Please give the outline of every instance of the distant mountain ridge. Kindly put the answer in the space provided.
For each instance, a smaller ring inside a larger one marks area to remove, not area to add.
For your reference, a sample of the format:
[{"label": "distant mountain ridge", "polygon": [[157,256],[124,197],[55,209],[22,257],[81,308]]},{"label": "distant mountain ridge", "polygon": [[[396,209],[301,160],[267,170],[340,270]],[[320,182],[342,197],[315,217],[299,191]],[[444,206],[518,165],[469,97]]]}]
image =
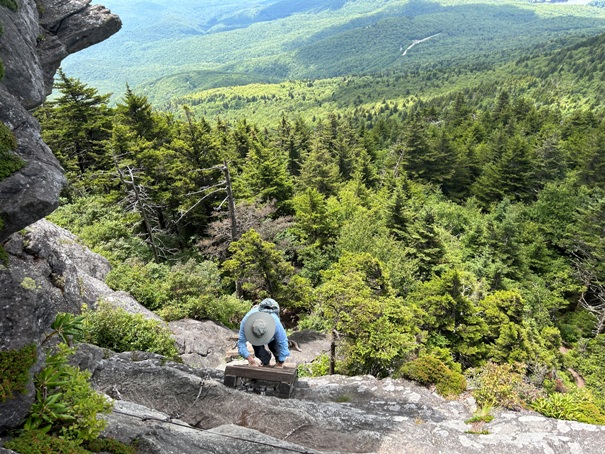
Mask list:
[{"label": "distant mountain ridge", "polygon": [[[538,4],[523,0],[437,0],[256,0],[243,2],[232,0],[199,2],[186,0],[177,3],[161,0],[134,2],[123,0],[107,0],[105,4],[122,17],[124,24],[123,31],[103,44],[64,61],[66,73],[96,87],[102,92],[123,93],[126,83],[135,88],[145,84],[145,93],[163,101],[174,95],[182,96],[205,87],[214,87],[221,82],[217,74],[224,73],[249,76],[228,77],[225,86],[259,81],[314,79],[389,71],[421,70],[439,65],[484,60],[498,63],[519,57],[517,53],[562,37],[585,37],[594,35],[605,29],[605,9],[580,5],[554,4]],[[436,38],[417,45],[403,57],[402,52],[413,42],[437,34]],[[209,73],[212,81],[199,80],[204,71]],[[170,78],[170,83],[157,83],[163,78]]]}]

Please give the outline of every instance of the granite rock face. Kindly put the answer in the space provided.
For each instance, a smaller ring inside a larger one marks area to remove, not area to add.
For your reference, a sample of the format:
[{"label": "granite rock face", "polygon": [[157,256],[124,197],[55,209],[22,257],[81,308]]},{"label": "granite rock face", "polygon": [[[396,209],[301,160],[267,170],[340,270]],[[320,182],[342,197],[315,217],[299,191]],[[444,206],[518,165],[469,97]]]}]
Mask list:
[{"label": "granite rock face", "polygon": [[39,124],[28,111],[42,104],[52,89],[54,75],[61,62],[66,56],[104,40],[119,30],[121,26],[119,18],[104,7],[90,5],[90,0],[20,0],[17,12],[0,5],[0,24],[5,32],[0,38],[0,56],[5,66],[5,76],[0,82],[0,121],[7,125],[16,137],[18,146],[15,152],[27,164],[19,171],[0,182],[0,213],[5,225],[0,231],[0,242],[6,240],[9,235],[25,227],[53,211],[57,206],[59,194],[65,183],[63,171],[50,150],[41,140]]},{"label": "granite rock face", "polygon": [[[139,304],[132,296],[124,292],[115,292],[105,284],[104,280],[111,267],[106,259],[82,246],[74,235],[46,220],[40,220],[20,232],[13,234],[3,245],[9,256],[8,266],[0,265],[0,350],[20,349],[32,343],[39,344],[58,312],[80,313],[83,303],[93,308],[100,299],[133,313],[140,313],[149,318],[159,319],[159,317]],[[0,433],[19,424],[27,413],[33,399],[33,388],[30,381],[28,393],[0,404]],[[32,374],[39,370],[44,355],[40,352],[40,362],[31,370]]]},{"label": "granite rock face", "polygon": [[[42,335],[49,327],[58,311],[78,309],[83,299],[71,298],[79,285],[78,281],[61,280],[61,276],[69,276],[62,267],[60,257],[47,256],[48,260],[43,259],[34,251],[27,251],[27,245],[20,234],[16,234],[6,243],[10,236],[53,211],[57,207],[59,194],[65,183],[63,171],[51,151],[41,138],[39,125],[29,111],[40,105],[51,91],[54,75],[61,62],[67,55],[104,40],[119,30],[121,26],[120,19],[103,7],[89,5],[91,0],[19,0],[16,12],[0,4],[0,25],[4,33],[0,37],[0,55],[5,71],[4,77],[0,82],[0,121],[10,129],[18,142],[14,153],[26,163],[19,171],[0,181],[0,241],[12,255],[7,266],[0,262],[0,350],[19,349],[32,343],[39,345]],[[33,388],[30,380],[28,392],[0,404],[0,432],[18,426],[28,412],[33,399]],[[31,370],[32,375],[40,368],[44,356],[40,353],[38,363]]]},{"label": "granite rock face", "polygon": [[148,453],[196,453],[203,447],[204,452],[215,453],[243,452],[247,453],[320,452],[396,454],[437,453],[456,454],[477,453],[508,454],[518,452],[533,454],[552,453],[601,454],[605,436],[605,427],[547,418],[533,412],[494,411],[495,420],[481,427],[485,434],[470,433],[477,428],[465,423],[475,409],[474,399],[468,396],[455,400],[447,400],[425,388],[408,381],[389,379],[379,380],[371,376],[347,377],[337,375],[319,378],[299,378],[292,397],[285,399],[228,388],[222,385],[222,373],[216,369],[195,368],[165,361],[156,355],[143,355],[132,361],[133,355],[120,354],[88,363],[93,373],[93,386],[115,399],[115,410],[108,418],[109,424],[105,434],[126,442],[138,439]]}]

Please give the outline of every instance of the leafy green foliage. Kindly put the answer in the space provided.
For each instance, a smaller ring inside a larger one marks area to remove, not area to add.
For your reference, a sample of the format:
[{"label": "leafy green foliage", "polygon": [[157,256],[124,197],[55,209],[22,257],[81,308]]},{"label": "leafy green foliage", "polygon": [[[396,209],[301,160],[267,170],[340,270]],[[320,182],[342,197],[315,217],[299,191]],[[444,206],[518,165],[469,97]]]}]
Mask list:
[{"label": "leafy green foliage", "polygon": [[564,359],[565,365],[574,369],[583,377],[586,383],[593,393],[599,403],[600,407],[605,410],[605,391],[602,385],[602,378],[605,371],[605,334],[601,334],[589,340],[585,339],[578,342],[573,350],[566,355]]},{"label": "leafy green foliage", "polygon": [[90,184],[90,179],[99,179],[101,184],[106,184],[106,177],[101,171],[112,164],[109,155],[103,151],[104,142],[109,139],[110,120],[108,115],[107,102],[110,95],[99,95],[96,89],[87,86],[79,80],[67,77],[63,71],[59,70],[59,78],[56,83],[56,87],[62,95],[55,100],[50,101],[43,107],[38,110],[37,115],[45,126],[43,136],[44,141],[49,145],[66,171],[73,190],[82,190],[82,184]]},{"label": "leafy green foliage", "polygon": [[297,375],[300,377],[317,377],[324,376],[329,374],[330,362],[330,358],[328,354],[323,353],[309,363],[302,363],[297,366]]},{"label": "leafy green foliage", "polygon": [[589,391],[578,389],[564,394],[555,392],[547,396],[536,399],[531,405],[532,409],[548,417],[559,419],[572,420],[592,424],[596,424],[605,425],[605,412],[595,404],[594,399]]},{"label": "leafy green foliage", "polygon": [[465,421],[466,424],[470,424],[480,422],[489,423],[495,418],[490,414],[491,410],[491,407],[484,406],[479,409],[473,416]]},{"label": "leafy green foliage", "polygon": [[8,350],[0,351],[0,402],[13,398],[16,394],[21,393],[26,391],[26,386],[30,379],[30,369],[35,364],[37,357],[37,351],[36,346],[32,344],[24,347],[18,350]]},{"label": "leafy green foliage", "polygon": [[197,262],[191,259],[184,263],[178,262],[171,266],[152,262],[145,263],[141,260],[132,258],[112,268],[105,281],[114,288],[129,292],[142,304],[152,310],[157,310],[162,317],[168,320],[175,320],[186,317],[199,320],[212,319],[233,327],[237,326],[241,318],[249,308],[248,303],[223,294],[222,278],[218,266],[212,261]]},{"label": "leafy green foliage", "polygon": [[136,454],[136,448],[131,445],[127,445],[114,439],[110,438],[98,438],[85,443],[85,448],[92,452],[99,452],[97,453],[106,452],[112,454]]},{"label": "leafy green foliage", "polygon": [[[68,364],[68,357],[74,353],[75,349],[62,342],[48,350],[45,367],[35,376],[36,397],[24,426],[24,431],[39,431],[56,435],[68,440],[74,440],[80,443],[84,440],[94,440],[106,426],[106,421],[98,417],[98,415],[111,412],[113,404],[100,394],[96,393],[89,382],[91,373]],[[53,331],[46,337],[47,341],[55,334],[64,340],[69,340],[68,336],[78,339],[82,332],[83,319],[69,314],[58,314],[52,326]]]},{"label": "leafy green foliage", "polygon": [[91,196],[77,198],[72,203],[64,203],[47,218],[53,222],[62,226],[68,227],[70,231],[80,238],[80,240],[94,251],[102,255],[115,265],[123,262],[130,257],[142,259],[149,259],[152,255],[150,250],[140,238],[132,233],[140,222],[140,218],[137,214],[130,212],[124,212],[112,197],[101,195],[89,195]]},{"label": "leafy green foliage", "polygon": [[85,317],[79,316],[77,317],[69,313],[58,313],[54,321],[51,325],[52,330],[44,339],[43,344],[50,340],[54,335],[59,336],[62,342],[67,345],[72,345],[72,341],[78,341],[82,339],[83,333],[83,328],[82,324]]},{"label": "leafy green foliage", "polygon": [[519,363],[515,364],[497,364],[490,361],[480,368],[466,370],[466,376],[469,388],[473,389],[473,394],[479,406],[495,407],[497,406],[509,409],[519,409],[524,408],[542,395],[536,387],[525,381],[525,366]]},{"label": "leafy green foliage", "polygon": [[84,313],[85,340],[96,345],[118,352],[133,351],[143,351],[160,354],[172,359],[176,358],[178,353],[170,330],[159,321],[145,318],[142,314],[132,314],[121,308],[115,308],[107,303],[100,302],[95,310],[87,309]]},{"label": "leafy green foliage", "polygon": [[90,452],[81,446],[79,441],[56,437],[48,434],[41,430],[24,430],[20,432],[19,436],[3,444],[5,448],[10,449],[21,454],[86,454]]},{"label": "leafy green foliage", "polygon": [[46,366],[36,377],[36,399],[24,426],[25,430],[39,430],[56,434],[70,440],[90,440],[96,438],[106,426],[106,420],[96,418],[98,414],[109,413],[113,405],[103,396],[95,392],[89,382],[92,373],[67,364],[67,357],[74,351],[60,345],[56,352],[47,357]]},{"label": "leafy green foliage", "polygon": [[223,268],[232,281],[240,281],[246,299],[256,301],[271,296],[278,300],[287,299],[287,282],[293,273],[293,267],[285,259],[282,252],[277,249],[274,244],[264,241],[255,230],[246,231],[238,241],[231,243],[229,250],[232,254],[231,258],[222,263]]},{"label": "leafy green foliage", "polygon": [[82,443],[82,440],[72,440],[61,437],[49,435],[41,430],[23,430],[19,432],[18,436],[4,443],[5,447],[21,454],[84,454],[100,452],[115,454],[135,454],[135,447],[124,444],[114,439],[104,438],[102,439],[88,440]]},{"label": "leafy green foliage", "polygon": [[330,326],[343,340],[339,347],[344,358],[343,367],[348,373],[355,374],[369,373],[380,376],[387,375],[398,361],[405,359],[415,345],[414,333],[418,332],[412,321],[417,314],[415,308],[404,305],[402,299],[394,297],[383,272],[382,264],[368,254],[350,255],[342,256],[340,261],[324,273],[324,282],[317,288],[316,297],[318,304],[317,310]]},{"label": "leafy green foliage", "polygon": [[466,388],[466,381],[464,377],[461,373],[450,370],[446,365],[437,358],[430,356],[422,356],[414,360],[404,364],[397,372],[394,376],[401,376],[418,382],[425,385],[434,385],[438,393],[444,396],[453,396],[461,394]]}]

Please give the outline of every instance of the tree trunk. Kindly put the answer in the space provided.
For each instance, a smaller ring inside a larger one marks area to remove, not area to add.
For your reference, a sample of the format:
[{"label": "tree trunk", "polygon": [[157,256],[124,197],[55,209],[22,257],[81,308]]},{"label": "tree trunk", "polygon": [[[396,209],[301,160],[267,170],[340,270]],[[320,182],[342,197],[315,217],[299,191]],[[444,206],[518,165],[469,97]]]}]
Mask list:
[{"label": "tree trunk", "polygon": [[[226,189],[229,213],[231,224],[231,241],[233,242],[238,240],[239,236],[237,225],[236,215],[235,210],[235,204],[232,192],[230,174],[227,161],[224,159],[223,166],[223,170],[225,175],[226,183]],[[242,289],[241,282],[237,279],[235,283],[236,287],[236,297],[241,299],[242,295]]]}]

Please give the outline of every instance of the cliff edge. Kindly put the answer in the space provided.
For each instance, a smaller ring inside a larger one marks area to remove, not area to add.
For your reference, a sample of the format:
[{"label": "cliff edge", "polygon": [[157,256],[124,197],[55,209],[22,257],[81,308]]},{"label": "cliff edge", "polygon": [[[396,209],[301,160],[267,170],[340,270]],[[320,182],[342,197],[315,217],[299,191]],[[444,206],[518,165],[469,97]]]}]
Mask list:
[{"label": "cliff edge", "polygon": [[4,161],[8,157],[18,159],[22,164],[21,168],[0,180],[0,242],[6,240],[8,236],[50,213],[57,207],[59,194],[65,183],[63,171],[49,148],[41,139],[39,124],[31,115],[29,111],[40,105],[51,92],[55,73],[63,59],[70,54],[102,41],[117,32],[121,27],[120,19],[103,6],[91,5],[89,0],[13,0],[0,2],[0,27],[3,32],[0,37],[0,59],[3,63],[4,76],[0,81],[0,121],[5,125],[16,140],[16,147],[10,151],[11,155],[1,156]]}]

